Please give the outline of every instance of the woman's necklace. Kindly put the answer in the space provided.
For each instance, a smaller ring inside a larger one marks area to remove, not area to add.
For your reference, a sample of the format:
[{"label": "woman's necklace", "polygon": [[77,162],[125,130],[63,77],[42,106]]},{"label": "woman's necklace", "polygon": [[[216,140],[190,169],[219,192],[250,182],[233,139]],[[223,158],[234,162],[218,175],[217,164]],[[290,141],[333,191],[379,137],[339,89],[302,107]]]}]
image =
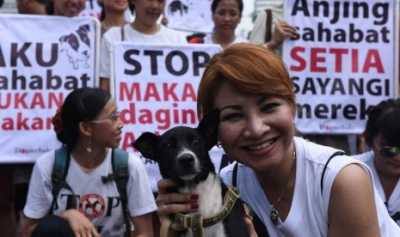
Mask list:
[{"label": "woman's necklace", "polygon": [[[293,155],[293,163],[291,167],[289,175],[285,186],[278,197],[276,201],[276,206],[279,205],[279,204],[283,198],[285,193],[289,190],[291,177],[293,173],[293,171],[296,165],[296,154],[294,150]],[[274,206],[271,201],[271,207],[270,218],[273,224],[276,225],[278,224],[279,218],[279,212]]]}]

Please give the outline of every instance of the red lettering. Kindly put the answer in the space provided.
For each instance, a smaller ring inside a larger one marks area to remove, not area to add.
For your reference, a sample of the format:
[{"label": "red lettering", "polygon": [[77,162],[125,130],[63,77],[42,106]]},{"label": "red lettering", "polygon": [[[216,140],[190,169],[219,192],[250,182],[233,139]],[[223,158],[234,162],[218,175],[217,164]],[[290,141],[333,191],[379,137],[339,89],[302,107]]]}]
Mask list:
[{"label": "red lettering", "polygon": [[321,56],[320,52],[321,53],[326,53],[326,49],[322,48],[311,48],[311,52],[310,58],[311,60],[310,65],[311,63],[310,71],[313,72],[325,72],[327,71],[326,67],[324,67],[317,64],[321,63],[325,63],[326,61],[324,56]]},{"label": "red lettering", "polygon": [[148,101],[152,98],[156,101],[160,101],[161,99],[159,94],[155,83],[148,83],[146,89],[145,94],[143,99],[144,101]]},{"label": "red lettering", "polygon": [[138,83],[131,83],[129,86],[127,83],[123,82],[121,82],[119,88],[120,92],[119,94],[120,98],[117,98],[121,101],[126,101],[124,100],[131,101],[141,101],[140,84]]},{"label": "red lettering", "polygon": [[178,97],[175,92],[175,91],[177,84],[178,83],[174,83],[168,84],[170,83],[164,83],[163,86],[163,92],[164,94],[163,99],[164,101],[168,101],[170,97],[171,97],[173,101],[179,101]]},{"label": "red lettering", "polygon": [[370,68],[376,68],[376,71],[379,73],[384,73],[384,70],[381,58],[380,57],[379,51],[375,49],[371,49],[369,50],[368,50],[364,65],[362,71],[363,73],[367,73],[370,72]]},{"label": "red lettering", "polygon": [[344,54],[348,54],[348,50],[347,49],[333,48],[328,51],[333,54],[335,58],[335,72],[342,72],[342,67],[343,61],[342,59]]},{"label": "red lettering", "polygon": [[122,149],[127,150],[133,147],[132,146],[131,144],[135,141],[135,135],[131,132],[126,132],[123,137],[122,142],[123,140],[122,145]]},{"label": "red lettering", "polygon": [[305,51],[305,48],[303,47],[295,47],[291,50],[290,54],[292,59],[298,62],[298,65],[292,65],[290,66],[290,70],[295,71],[302,71],[304,70],[306,66],[306,62],[302,57],[300,54],[300,53]]},{"label": "red lettering", "polygon": [[48,107],[51,108],[58,108],[62,106],[64,99],[64,94],[62,93],[58,93],[50,92],[48,95]]},{"label": "red lettering", "polygon": [[28,107],[25,100],[27,95],[27,93],[23,93],[21,94],[16,94],[15,97],[15,109],[27,109]]},{"label": "red lettering", "polygon": [[28,130],[29,128],[27,122],[28,122],[28,118],[24,118],[22,117],[22,113],[17,113],[16,125],[16,129],[19,130]]},{"label": "red lettering", "polygon": [[35,93],[32,98],[31,109],[44,108],[45,108],[45,105],[42,94],[36,93]]},{"label": "red lettering", "polygon": [[183,88],[182,101],[186,101],[190,100],[193,101],[197,101],[197,97],[196,92],[193,87],[193,85],[189,83],[185,83],[185,84]]}]

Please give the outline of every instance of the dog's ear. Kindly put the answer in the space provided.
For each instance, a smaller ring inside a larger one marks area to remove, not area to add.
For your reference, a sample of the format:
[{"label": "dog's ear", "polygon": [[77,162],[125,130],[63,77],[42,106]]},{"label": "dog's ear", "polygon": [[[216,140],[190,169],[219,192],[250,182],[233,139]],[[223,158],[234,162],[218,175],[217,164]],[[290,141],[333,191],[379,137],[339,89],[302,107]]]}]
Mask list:
[{"label": "dog's ear", "polygon": [[158,135],[148,132],[144,132],[133,144],[132,142],[132,146],[138,150],[144,157],[152,160],[157,161],[156,159],[155,152],[160,138]]},{"label": "dog's ear", "polygon": [[203,117],[198,126],[197,129],[204,138],[206,138],[206,145],[208,150],[212,148],[213,146],[217,144],[218,135],[219,115],[219,111],[220,110],[214,109]]}]

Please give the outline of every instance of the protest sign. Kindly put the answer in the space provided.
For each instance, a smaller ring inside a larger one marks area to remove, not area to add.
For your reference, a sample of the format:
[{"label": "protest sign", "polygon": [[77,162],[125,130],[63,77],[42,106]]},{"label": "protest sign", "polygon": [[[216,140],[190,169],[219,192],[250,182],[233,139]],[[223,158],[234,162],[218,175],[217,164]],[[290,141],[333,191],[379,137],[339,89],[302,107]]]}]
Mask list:
[{"label": "protest sign", "polygon": [[168,27],[179,30],[195,32],[201,32],[208,33],[212,31],[214,24],[212,20],[211,7],[212,0],[167,0],[165,10],[165,16],[168,20]]},{"label": "protest sign", "polygon": [[[185,45],[181,46],[143,45],[122,42],[114,45],[114,50],[112,62],[113,68],[113,73],[112,77],[117,105],[121,115],[121,119],[124,124],[121,146],[124,150],[133,151],[132,143],[144,132],[148,131],[160,134],[172,127],[180,125],[194,127],[198,126],[197,107],[197,91],[200,79],[207,63],[216,52],[220,51],[220,47],[213,45]],[[160,177],[158,166],[154,161],[143,158],[153,191],[156,191],[156,183]],[[219,165],[222,154],[220,149],[211,153],[215,159],[215,164]]]},{"label": "protest sign", "polygon": [[297,128],[304,133],[329,133],[333,134],[348,133],[359,133],[363,131],[368,108],[387,98],[394,97],[396,89],[395,84],[395,37],[396,33],[395,22],[395,0],[389,0],[382,1],[366,0],[322,1],[308,0],[286,0],[285,5],[285,17],[288,23],[296,27],[300,36],[297,40],[286,42],[284,46],[284,58],[294,82],[297,99]]},{"label": "protest sign", "polygon": [[96,75],[96,55],[99,38],[98,22],[91,18],[74,18],[39,16],[13,15],[0,15],[0,30],[2,34],[0,41],[0,122],[1,129],[0,138],[0,162],[32,162],[41,154],[52,149],[59,147],[52,125],[51,119],[58,107],[62,104],[65,97],[71,90],[82,87],[94,86]]}]

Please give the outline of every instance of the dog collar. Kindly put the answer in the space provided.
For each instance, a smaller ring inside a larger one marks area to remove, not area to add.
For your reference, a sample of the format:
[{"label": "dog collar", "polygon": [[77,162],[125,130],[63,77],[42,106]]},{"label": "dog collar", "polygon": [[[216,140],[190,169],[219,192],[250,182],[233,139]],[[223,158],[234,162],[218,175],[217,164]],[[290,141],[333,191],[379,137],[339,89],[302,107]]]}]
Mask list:
[{"label": "dog collar", "polygon": [[238,190],[230,185],[224,197],[224,204],[220,212],[215,215],[208,218],[203,219],[203,218],[199,213],[185,214],[176,214],[172,223],[170,227],[175,231],[183,231],[191,228],[194,237],[204,237],[204,227],[211,226],[219,222],[227,217],[233,208],[236,202],[240,195]]}]

